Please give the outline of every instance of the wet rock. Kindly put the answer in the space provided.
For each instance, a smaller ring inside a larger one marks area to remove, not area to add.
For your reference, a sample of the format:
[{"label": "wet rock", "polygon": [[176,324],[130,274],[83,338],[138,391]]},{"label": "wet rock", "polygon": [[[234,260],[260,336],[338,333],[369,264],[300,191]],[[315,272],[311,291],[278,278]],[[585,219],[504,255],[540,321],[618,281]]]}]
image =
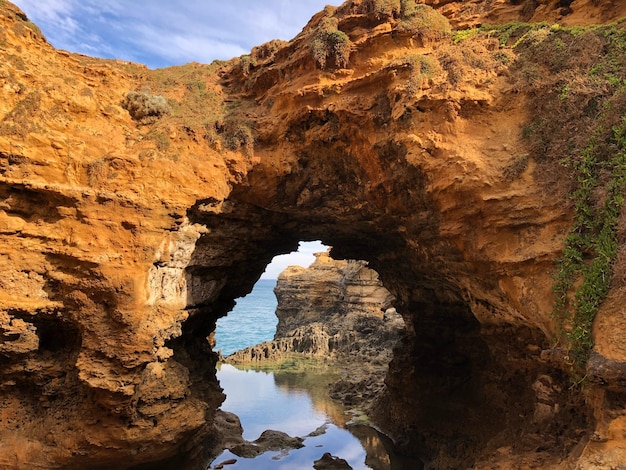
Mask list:
[{"label": "wet rock", "polygon": [[216,470],[221,470],[226,466],[235,464],[237,461],[237,459],[229,459],[220,463],[213,467]]},{"label": "wet rock", "polygon": [[314,437],[319,436],[325,434],[328,428],[328,426],[327,424],[323,424],[313,431],[306,436],[309,437]]},{"label": "wet rock", "polygon": [[352,468],[347,462],[346,460],[335,456],[333,456],[329,453],[325,453],[322,457],[314,462],[313,468],[317,470],[351,470]]},{"label": "wet rock", "polygon": [[265,430],[258,439],[252,442],[245,441],[228,449],[234,454],[244,458],[252,458],[268,451],[286,451],[290,449],[304,448],[303,439],[299,437],[292,437],[283,432],[274,430]]}]

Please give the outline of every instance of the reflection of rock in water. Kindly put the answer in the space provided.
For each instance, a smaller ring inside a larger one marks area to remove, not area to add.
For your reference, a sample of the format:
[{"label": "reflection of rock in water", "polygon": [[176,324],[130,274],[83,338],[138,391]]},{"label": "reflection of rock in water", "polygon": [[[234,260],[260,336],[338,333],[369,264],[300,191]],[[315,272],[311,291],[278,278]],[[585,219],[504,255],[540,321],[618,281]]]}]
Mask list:
[{"label": "reflection of rock in water", "polygon": [[282,431],[270,430],[265,430],[259,438],[252,442],[246,441],[240,443],[228,449],[234,454],[246,458],[252,458],[268,451],[280,451],[284,456],[289,449],[297,449],[304,446],[302,437],[292,437]]},{"label": "reflection of rock in water", "polygon": [[[275,290],[278,301],[276,313],[278,320],[277,330],[274,340],[239,351],[228,357],[227,362],[240,364],[283,363],[296,355],[323,359],[345,370],[330,388],[332,397],[350,405],[368,408],[384,389],[384,378],[395,347],[404,332],[404,321],[392,306],[394,298],[382,284],[376,272],[366,267],[366,262],[350,260],[334,260],[326,253],[317,253],[315,262],[307,269],[294,266],[288,268],[280,274]],[[289,380],[287,375],[280,380]],[[311,393],[315,402],[315,392]]]},{"label": "reflection of rock in water", "polygon": [[416,459],[400,456],[393,451],[393,444],[391,440],[370,426],[360,425],[353,425],[348,428],[351,433],[358,438],[366,452],[366,457],[365,464],[373,470],[404,470],[408,469],[415,470],[421,470],[424,464]]},{"label": "reflection of rock in water", "polygon": [[329,398],[329,387],[338,377],[337,370],[325,369],[311,369],[304,372],[298,372],[274,371],[274,381],[279,388],[294,391],[301,390],[306,392],[310,397],[314,408],[320,412],[330,417],[333,422],[341,427],[345,427],[346,419],[343,406]]},{"label": "reflection of rock in water", "polygon": [[339,457],[333,456],[329,452],[324,453],[322,457],[314,462],[313,468],[316,470],[351,470],[352,468],[347,462],[347,461]]}]

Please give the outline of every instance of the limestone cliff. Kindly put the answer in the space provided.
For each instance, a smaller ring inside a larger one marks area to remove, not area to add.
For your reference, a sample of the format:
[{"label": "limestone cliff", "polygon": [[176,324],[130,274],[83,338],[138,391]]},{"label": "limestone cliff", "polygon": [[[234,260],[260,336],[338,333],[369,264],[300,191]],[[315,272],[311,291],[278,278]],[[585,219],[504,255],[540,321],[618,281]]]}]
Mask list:
[{"label": "limestone cliff", "polygon": [[279,275],[275,291],[278,302],[276,313],[278,319],[277,330],[273,340],[238,351],[225,359],[228,363],[243,364],[277,364],[293,356],[311,357],[327,362],[342,371],[342,378],[330,386],[331,395],[349,405],[359,405],[366,409],[372,406],[372,402],[381,396],[389,363],[393,356],[393,349],[401,340],[404,330],[404,322],[393,306],[393,297],[380,281],[376,272],[366,267],[366,262],[351,260],[334,260],[325,253],[315,253],[316,261],[309,267],[290,266]]},{"label": "limestone cliff", "polygon": [[[366,335],[380,325],[380,337],[371,337],[372,341],[384,341],[383,320],[388,319],[392,330],[385,332],[398,339],[399,334],[393,321],[392,296],[384,287],[373,270],[367,268],[364,262],[351,260],[334,260],[325,253],[315,253],[316,261],[308,268],[290,266],[280,274],[274,291],[278,301],[276,312],[278,322],[274,340],[235,353],[228,358],[229,362],[241,362],[271,360],[280,360],[282,353],[297,352],[325,358],[333,358],[337,355],[346,355],[351,349],[358,350],[360,344],[366,347]],[[385,318],[385,312],[389,309],[389,314]],[[400,330],[403,323],[400,317]]]},{"label": "limestone cliff", "polygon": [[[404,451],[417,453],[436,468],[616,468],[626,460],[625,365],[626,225],[622,207],[624,136],[624,22],[601,28],[564,28],[611,21],[626,14],[624,2],[589,0],[429,0],[441,12],[411,1],[352,0],[317,14],[292,42],[271,42],[227,63],[196,64],[151,71],[139,65],[94,59],[53,49],[19,9],[0,0],[0,466],[7,468],[57,467],[70,468],[125,467],[170,457],[201,441],[217,441],[213,416],[223,397],[216,379],[211,337],[217,319],[230,311],[234,299],[248,293],[273,256],[294,250],[300,240],[320,240],[333,247],[333,258],[366,260],[392,294],[408,330],[387,375],[388,396],[376,417]],[[575,337],[591,352],[584,389],[569,387]],[[526,20],[559,22],[553,25],[497,24]],[[577,311],[573,316],[552,315],[555,306]],[[562,273],[557,299],[553,291],[555,273]],[[578,317],[591,303],[598,315]],[[565,197],[576,189],[576,203]]]}]

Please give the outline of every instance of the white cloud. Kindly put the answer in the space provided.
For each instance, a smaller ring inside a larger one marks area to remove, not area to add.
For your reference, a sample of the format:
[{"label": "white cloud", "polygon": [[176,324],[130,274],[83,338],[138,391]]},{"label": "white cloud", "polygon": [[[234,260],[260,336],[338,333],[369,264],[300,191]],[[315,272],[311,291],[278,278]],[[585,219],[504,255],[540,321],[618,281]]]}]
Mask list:
[{"label": "white cloud", "polygon": [[[151,67],[178,65],[189,61],[210,62],[215,59],[226,59],[249,52],[252,47],[274,39],[289,40],[298,34],[313,14],[323,9],[329,0],[294,1],[290,0],[265,0],[261,2],[253,2],[249,0],[232,0],[208,3],[204,0],[188,0],[182,3],[171,0],[154,0],[138,6],[119,0],[102,1],[98,0],[14,0],[41,29],[52,44],[59,48],[101,57],[116,58],[142,62]],[[341,0],[330,1],[338,5]]]},{"label": "white cloud", "polygon": [[315,261],[314,253],[323,252],[328,248],[319,241],[314,242],[300,242],[298,251],[288,254],[276,256],[267,267],[261,278],[264,279],[276,279],[280,273],[288,266],[296,266],[307,267]]}]

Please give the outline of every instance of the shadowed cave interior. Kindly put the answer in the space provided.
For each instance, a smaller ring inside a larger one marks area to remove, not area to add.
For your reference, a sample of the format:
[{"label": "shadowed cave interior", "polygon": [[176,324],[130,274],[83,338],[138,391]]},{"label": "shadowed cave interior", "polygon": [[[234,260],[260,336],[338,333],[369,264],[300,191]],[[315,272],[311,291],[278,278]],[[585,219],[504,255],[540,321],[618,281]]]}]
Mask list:
[{"label": "shadowed cave interior", "polygon": [[546,448],[567,450],[574,440],[562,434],[562,429],[581,429],[587,417],[578,411],[580,403],[563,402],[556,407],[558,417],[547,422],[536,416],[537,385],[544,373],[559,378],[567,388],[567,377],[539,358],[540,351],[550,347],[543,332],[536,328],[505,325],[481,325],[472,312],[470,295],[463,292],[426,260],[415,260],[415,250],[408,250],[403,239],[383,226],[364,221],[349,224],[304,217],[295,218],[282,212],[266,210],[244,202],[230,203],[229,209],[216,216],[209,211],[211,200],[198,204],[189,211],[190,222],[204,224],[209,230],[199,238],[187,272],[189,319],[183,323],[183,335],[167,344],[175,351],[174,358],[189,369],[194,382],[194,392],[202,394],[216,386],[215,371],[217,357],[207,340],[215,330],[216,320],[232,310],[235,299],[248,294],[274,256],[297,250],[299,241],[318,240],[333,247],[331,256],[336,259],[363,259],[378,273],[385,287],[396,297],[395,306],[406,322],[408,333],[394,353],[386,379],[386,395],[372,417],[375,423],[394,440],[398,451],[438,465],[466,465],[475,461],[479,451],[513,441],[522,450]]}]

